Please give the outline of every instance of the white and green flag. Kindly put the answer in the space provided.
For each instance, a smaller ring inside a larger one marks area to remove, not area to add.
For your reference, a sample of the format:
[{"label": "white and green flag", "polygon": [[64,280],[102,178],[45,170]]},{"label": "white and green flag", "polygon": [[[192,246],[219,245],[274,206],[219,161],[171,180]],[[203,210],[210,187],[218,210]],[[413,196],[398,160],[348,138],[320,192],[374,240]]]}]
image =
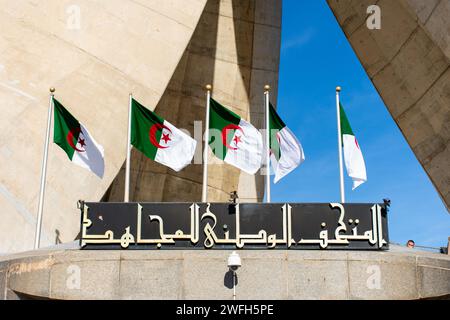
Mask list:
[{"label": "white and green flag", "polygon": [[276,112],[274,107],[269,102],[269,123],[270,133],[269,137],[270,143],[270,153],[271,163],[275,173],[274,183],[276,183],[282,178],[288,174],[301,164],[306,159],[301,144],[292,132],[281,119]]},{"label": "white and green flag", "polygon": [[340,115],[341,131],[343,147],[345,164],[347,171],[348,175],[352,178],[353,182],[353,190],[355,189],[363,183],[367,181],[367,177],[365,164],[363,156],[360,147],[356,138],[352,130],[349,122],[347,117],[341,104],[339,104],[340,108]]},{"label": "white and green flag", "polygon": [[54,110],[54,143],[58,145],[62,148],[73,163],[92,172],[102,179],[105,167],[104,160],[104,148],[98,143],[95,140],[84,125],[82,124],[65,109],[63,105],[53,98]]},{"label": "white and green flag", "polygon": [[169,167],[175,171],[180,171],[190,163],[194,155],[197,142],[191,137],[139,103],[132,98],[131,140],[131,144],[143,153],[149,158],[164,165]]},{"label": "white and green flag", "polygon": [[234,166],[250,174],[255,174],[261,166],[263,145],[262,135],[256,128],[236,114],[218,103],[218,102],[211,98],[210,100],[209,135],[209,144],[214,154],[225,162]]}]

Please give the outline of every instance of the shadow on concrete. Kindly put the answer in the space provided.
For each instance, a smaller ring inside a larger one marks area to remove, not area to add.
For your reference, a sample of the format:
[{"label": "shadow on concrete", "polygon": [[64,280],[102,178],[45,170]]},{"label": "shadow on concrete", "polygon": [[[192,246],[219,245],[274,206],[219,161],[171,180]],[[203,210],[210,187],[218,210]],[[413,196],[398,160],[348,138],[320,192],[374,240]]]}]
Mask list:
[{"label": "shadow on concrete", "polygon": [[[238,61],[238,65],[240,70],[242,81],[244,85],[249,103],[249,111],[251,115],[248,120],[258,129],[264,128],[264,117],[254,116],[258,114],[264,115],[262,88],[252,88],[252,75],[254,52],[255,26],[254,24],[255,18],[255,10],[257,4],[255,0],[246,1],[236,0],[232,0],[233,17],[235,38],[236,40],[236,53]],[[259,172],[254,175],[256,191],[258,201],[262,201],[264,194],[264,177]],[[257,99],[258,103],[253,103],[252,94],[252,89],[261,90],[261,99]]]},{"label": "shadow on concrete", "polygon": [[[213,83],[218,24],[218,16],[220,1],[216,0],[209,0],[206,5],[190,41],[178,64],[166,89],[154,111],[169,122],[181,129],[188,129],[193,137],[194,121],[198,120],[205,121],[205,84]],[[197,201],[201,200],[202,180],[202,164],[191,164],[178,173],[146,157],[138,150],[132,148],[131,157],[130,201]],[[125,162],[118,174],[102,198],[102,201],[111,202],[123,200],[125,173]],[[198,143],[197,148],[202,150],[202,144]]]}]

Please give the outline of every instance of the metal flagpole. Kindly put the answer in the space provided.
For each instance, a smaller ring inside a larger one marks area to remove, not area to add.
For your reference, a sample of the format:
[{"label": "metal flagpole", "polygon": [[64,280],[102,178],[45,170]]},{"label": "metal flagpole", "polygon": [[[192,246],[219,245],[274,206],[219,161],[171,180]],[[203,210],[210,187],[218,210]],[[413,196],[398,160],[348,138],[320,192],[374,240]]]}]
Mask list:
[{"label": "metal flagpole", "polygon": [[270,173],[270,120],[269,111],[270,95],[269,97],[270,86],[265,84],[264,88],[265,92],[264,91],[265,97],[265,114],[266,138],[265,136],[266,144],[266,203],[270,203],[271,201],[271,196]]},{"label": "metal flagpole", "polygon": [[337,118],[338,140],[339,163],[340,183],[340,195],[341,203],[345,203],[344,177],[343,172],[342,143],[341,129],[340,108],[340,98],[339,94],[341,90],[341,86],[337,86],[339,87],[336,87],[336,102]]},{"label": "metal flagpole", "polygon": [[209,126],[210,106],[210,102],[212,86],[209,83],[206,87],[207,92],[206,96],[207,100],[206,105],[205,131],[205,138],[203,162],[203,174],[202,195],[202,202],[207,202],[208,182],[208,154],[209,132]]},{"label": "metal flagpole", "polygon": [[129,202],[130,177],[130,172],[131,145],[130,141],[131,139],[131,127],[132,105],[132,93],[130,93],[129,96],[129,101],[128,120],[128,124],[127,145],[127,153],[126,164],[125,183],[125,187],[124,202]]},{"label": "metal flagpole", "polygon": [[42,220],[44,201],[45,187],[47,167],[48,153],[50,135],[51,125],[51,119],[53,108],[53,100],[55,88],[51,87],[50,90],[49,104],[46,134],[44,146],[44,150],[43,161],[41,171],[41,178],[39,199],[37,220],[36,227],[35,236],[34,249],[38,249],[40,245],[40,238],[41,234]]}]

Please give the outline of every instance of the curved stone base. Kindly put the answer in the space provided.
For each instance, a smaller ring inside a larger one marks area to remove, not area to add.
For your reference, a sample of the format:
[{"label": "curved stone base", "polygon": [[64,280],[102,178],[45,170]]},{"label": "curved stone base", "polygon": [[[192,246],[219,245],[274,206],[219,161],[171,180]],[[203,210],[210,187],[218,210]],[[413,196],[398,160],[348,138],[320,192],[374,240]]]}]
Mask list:
[{"label": "curved stone base", "polygon": [[[232,299],[232,275],[227,268],[227,258],[231,251],[183,250],[139,251],[93,251],[79,250],[76,245],[68,249],[67,245],[48,250],[32,251],[16,255],[0,257],[0,293],[4,299],[36,298],[65,299]],[[237,299],[415,299],[441,297],[450,295],[450,256],[413,250],[391,245],[391,251],[385,252],[330,251],[262,250],[258,251],[242,250],[238,252],[242,259],[242,267],[237,270],[238,281],[236,289]]]}]

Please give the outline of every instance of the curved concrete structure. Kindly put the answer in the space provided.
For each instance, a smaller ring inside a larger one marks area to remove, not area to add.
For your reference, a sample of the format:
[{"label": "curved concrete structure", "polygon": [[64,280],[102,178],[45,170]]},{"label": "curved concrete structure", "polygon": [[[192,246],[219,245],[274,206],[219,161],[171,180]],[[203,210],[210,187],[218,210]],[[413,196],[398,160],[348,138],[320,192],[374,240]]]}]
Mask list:
[{"label": "curved concrete structure", "polygon": [[[128,93],[132,92],[140,102],[159,113],[172,123],[193,133],[194,120],[203,120],[205,112],[204,86],[210,82],[214,87],[214,96],[257,125],[262,122],[263,84],[271,84],[275,100],[277,89],[281,16],[281,0],[248,1],[226,0],[78,0],[47,0],[44,5],[37,0],[3,1],[0,10],[0,28],[5,31],[0,36],[0,126],[2,130],[0,137],[0,253],[25,251],[33,247],[48,102],[48,87],[56,86],[56,96],[90,131],[95,138],[105,149],[105,175],[102,180],[85,170],[72,164],[58,146],[51,143],[50,148],[41,242],[43,246],[74,240],[79,230],[79,214],[75,204],[79,198],[89,201],[110,200],[123,201],[123,167],[126,151]],[[164,201],[198,201],[201,196],[201,165],[192,165],[177,174],[133,151],[131,200]],[[242,174],[232,166],[212,166],[209,179],[210,201],[227,201],[229,191],[237,190],[244,201],[255,201],[262,198],[262,177]]]},{"label": "curved concrete structure", "polygon": [[[227,267],[227,258],[231,251],[184,250],[138,251],[80,251],[75,244],[73,249],[55,248],[51,250],[41,250],[0,258],[0,298],[5,299],[48,298],[54,299],[232,299],[232,279]],[[391,250],[386,252],[273,250],[238,251],[242,259],[242,266],[238,271],[237,299],[401,299],[450,298],[450,256],[419,251],[391,245]]]},{"label": "curved concrete structure", "polygon": [[[450,30],[450,0],[377,0],[327,0],[338,22],[388,109],[416,156],[430,178],[448,209],[450,205]],[[369,29],[366,23],[368,6],[375,4],[379,6],[381,14],[381,29]]]}]

